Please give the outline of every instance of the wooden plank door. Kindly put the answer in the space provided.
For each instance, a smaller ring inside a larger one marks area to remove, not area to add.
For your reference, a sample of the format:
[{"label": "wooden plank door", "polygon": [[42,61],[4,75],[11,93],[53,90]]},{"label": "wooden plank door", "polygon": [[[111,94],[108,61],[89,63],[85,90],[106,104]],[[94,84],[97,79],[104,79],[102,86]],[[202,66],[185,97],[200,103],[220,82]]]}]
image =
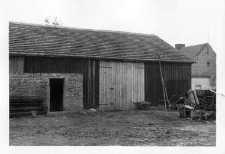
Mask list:
[{"label": "wooden plank door", "polygon": [[112,73],[112,68],[110,64],[110,62],[102,62],[100,65],[100,92],[99,109],[102,111],[111,111],[113,110],[114,98],[114,90]]},{"label": "wooden plank door", "polygon": [[117,62],[111,62],[101,61],[100,64],[100,95],[99,93],[100,99],[100,110],[104,111],[121,110],[128,110],[133,109],[136,107],[128,100],[135,101],[144,101],[144,65],[143,63],[139,63]]}]

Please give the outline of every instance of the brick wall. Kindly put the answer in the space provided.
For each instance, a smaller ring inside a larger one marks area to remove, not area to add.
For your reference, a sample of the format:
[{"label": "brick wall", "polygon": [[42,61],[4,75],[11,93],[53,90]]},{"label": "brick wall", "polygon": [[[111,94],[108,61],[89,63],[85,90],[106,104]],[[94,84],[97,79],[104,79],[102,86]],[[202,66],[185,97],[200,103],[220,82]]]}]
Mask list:
[{"label": "brick wall", "polygon": [[9,77],[10,77],[9,82],[9,88],[10,88],[9,92],[10,96],[17,96],[21,95],[26,96],[33,95],[37,95],[42,99],[44,100],[44,104],[48,106],[49,106],[49,78],[63,78],[65,79],[64,84],[64,110],[71,111],[75,111],[83,109],[83,75],[81,74],[63,74],[55,73],[57,74],[52,73],[48,74],[38,73],[33,74],[29,73],[21,74],[11,74],[10,72]]},{"label": "brick wall", "polygon": [[[204,48],[202,52],[197,56],[193,59],[197,62],[196,63],[192,65],[192,76],[209,76],[209,77],[213,75],[216,75],[216,54],[213,52],[212,51],[211,47],[208,47],[209,53],[208,51],[207,53],[207,47],[205,48]],[[211,63],[210,64],[210,66],[207,65],[207,62]]]}]

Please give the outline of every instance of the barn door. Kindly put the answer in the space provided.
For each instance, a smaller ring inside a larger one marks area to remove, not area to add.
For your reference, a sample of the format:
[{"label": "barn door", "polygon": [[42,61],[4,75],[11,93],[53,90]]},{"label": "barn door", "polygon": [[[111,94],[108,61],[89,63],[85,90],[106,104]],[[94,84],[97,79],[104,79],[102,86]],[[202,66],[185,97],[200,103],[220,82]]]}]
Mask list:
[{"label": "barn door", "polygon": [[109,62],[103,62],[105,63],[101,63],[100,68],[100,99],[99,106],[100,110],[105,111],[111,111],[113,110],[114,98],[114,89],[113,82],[112,71],[112,67],[111,67]]},{"label": "barn door", "polygon": [[142,63],[112,62],[108,62],[102,61],[100,64],[100,105],[100,110],[104,111],[121,110],[128,110],[133,109],[136,107],[128,100],[135,101],[144,101],[144,64]]}]

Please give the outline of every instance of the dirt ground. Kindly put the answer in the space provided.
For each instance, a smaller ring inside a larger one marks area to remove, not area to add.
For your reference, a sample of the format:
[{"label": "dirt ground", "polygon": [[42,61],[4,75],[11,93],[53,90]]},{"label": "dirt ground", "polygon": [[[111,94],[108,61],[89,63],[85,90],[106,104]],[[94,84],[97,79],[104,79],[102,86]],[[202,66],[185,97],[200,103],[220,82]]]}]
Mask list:
[{"label": "dirt ground", "polygon": [[216,146],[216,125],[215,120],[191,120],[180,118],[177,111],[170,111],[166,112],[162,110],[151,109],[146,111],[135,110],[127,111],[107,112],[95,114],[74,113],[66,114],[56,114],[44,116],[39,116],[35,118],[27,117],[10,119],[10,145],[15,146],[83,146],[109,146],[113,145],[130,146]]}]

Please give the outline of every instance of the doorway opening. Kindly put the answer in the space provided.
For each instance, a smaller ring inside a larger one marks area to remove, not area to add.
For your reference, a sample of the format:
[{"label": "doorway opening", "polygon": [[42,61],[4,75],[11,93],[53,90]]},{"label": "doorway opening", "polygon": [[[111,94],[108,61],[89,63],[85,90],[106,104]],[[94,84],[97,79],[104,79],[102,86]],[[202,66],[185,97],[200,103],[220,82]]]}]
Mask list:
[{"label": "doorway opening", "polygon": [[50,79],[50,112],[61,111],[63,111],[63,96],[64,90],[63,92],[64,88],[64,79]]}]

